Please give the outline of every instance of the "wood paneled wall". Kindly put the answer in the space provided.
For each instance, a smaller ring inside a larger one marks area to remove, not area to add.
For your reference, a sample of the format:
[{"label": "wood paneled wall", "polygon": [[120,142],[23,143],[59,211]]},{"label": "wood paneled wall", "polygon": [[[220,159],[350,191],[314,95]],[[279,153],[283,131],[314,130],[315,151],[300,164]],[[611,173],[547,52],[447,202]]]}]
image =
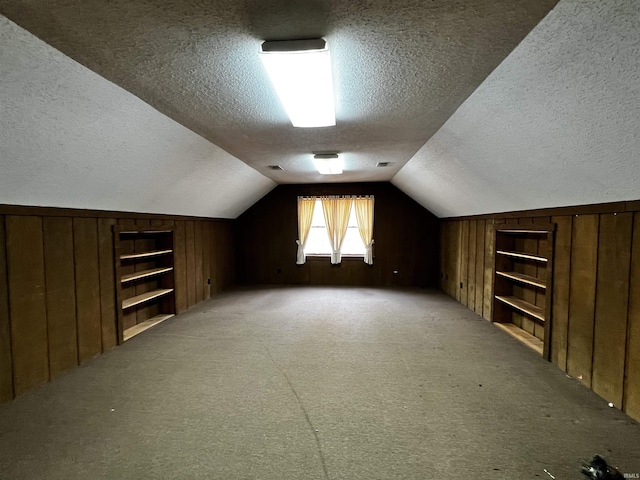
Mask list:
[{"label": "wood paneled wall", "polygon": [[[437,287],[439,224],[438,219],[390,183],[357,183],[350,184],[294,185],[279,185],[238,219],[238,271],[243,273],[242,282],[250,284],[364,285]],[[329,258],[309,257],[305,265],[296,265],[297,237],[297,196],[317,196],[322,195],[375,195],[374,220],[374,264],[370,266],[364,263],[362,258],[343,258],[341,265],[331,265]]]},{"label": "wood paneled wall", "polygon": [[492,318],[494,243],[494,226],[498,223],[556,223],[554,252],[550,360],[564,371],[634,418],[640,421],[640,202],[622,202],[613,204],[573,207],[558,209],[444,220],[441,229],[441,289],[488,320]]},{"label": "wood paneled wall", "polygon": [[0,402],[9,400],[114,347],[117,343],[113,240],[111,225],[121,224],[133,227],[168,225],[175,225],[175,292],[177,313],[182,312],[215,293],[235,283],[234,259],[235,238],[233,222],[185,217],[10,206],[0,206]]}]

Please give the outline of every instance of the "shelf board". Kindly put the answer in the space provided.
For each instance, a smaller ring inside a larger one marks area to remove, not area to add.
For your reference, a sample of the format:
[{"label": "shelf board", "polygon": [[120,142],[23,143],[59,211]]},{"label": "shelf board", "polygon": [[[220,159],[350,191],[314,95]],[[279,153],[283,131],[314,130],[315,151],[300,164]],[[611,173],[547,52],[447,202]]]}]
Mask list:
[{"label": "shelf board", "polygon": [[508,272],[496,271],[496,274],[522,283],[543,289],[546,289],[546,284],[538,278],[528,275],[516,272]]},{"label": "shelf board", "polygon": [[132,327],[127,329],[123,332],[123,340],[126,341],[133,337],[154,326],[166,320],[175,316],[174,314],[159,314]]},{"label": "shelf board", "polygon": [[518,230],[510,229],[498,229],[497,231],[502,233],[511,234],[548,234],[548,230],[542,230],[520,229],[516,229]]},{"label": "shelf board", "polygon": [[494,323],[494,325],[507,333],[542,355],[544,346],[543,341],[534,336],[518,327],[512,323]]},{"label": "shelf board", "polygon": [[172,231],[170,230],[145,230],[143,231],[121,231],[120,234],[125,234],[129,235],[134,234],[148,234],[165,233],[169,233]]},{"label": "shelf board", "polygon": [[162,250],[142,252],[138,253],[120,255],[120,259],[123,260],[134,259],[145,258],[163,255],[171,253],[174,250],[168,249],[166,250]]},{"label": "shelf board", "polygon": [[124,275],[121,278],[121,283],[124,283],[140,279],[162,274],[173,270],[173,267],[164,267],[160,268],[155,268]]},{"label": "shelf board", "polygon": [[532,304],[521,299],[517,297],[511,296],[502,296],[496,295],[495,298],[500,301],[514,308],[539,320],[543,322],[545,321],[544,310],[543,308]]},{"label": "shelf board", "polygon": [[496,254],[497,253],[506,256],[515,258],[519,258],[537,261],[547,263],[547,258],[541,256],[523,253],[517,252],[507,251],[501,250],[497,250]]},{"label": "shelf board", "polygon": [[171,293],[175,289],[159,289],[148,292],[132,297],[126,299],[122,301],[122,309],[126,309],[146,302],[150,301],[154,299]]}]

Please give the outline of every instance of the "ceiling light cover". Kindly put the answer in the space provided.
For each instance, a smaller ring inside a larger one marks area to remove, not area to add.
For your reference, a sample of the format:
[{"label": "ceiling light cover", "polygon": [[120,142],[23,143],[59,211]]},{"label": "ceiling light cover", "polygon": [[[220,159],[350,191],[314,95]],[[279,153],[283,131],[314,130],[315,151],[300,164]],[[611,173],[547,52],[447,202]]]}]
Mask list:
[{"label": "ceiling light cover", "polygon": [[343,174],[343,163],[342,159],[340,159],[338,154],[315,154],[314,157],[314,164],[319,173],[324,175]]},{"label": "ceiling light cover", "polygon": [[267,42],[262,43],[260,57],[266,69],[280,99],[294,127],[327,127],[336,125],[333,86],[330,55],[328,46],[324,40],[320,39],[307,40]]}]

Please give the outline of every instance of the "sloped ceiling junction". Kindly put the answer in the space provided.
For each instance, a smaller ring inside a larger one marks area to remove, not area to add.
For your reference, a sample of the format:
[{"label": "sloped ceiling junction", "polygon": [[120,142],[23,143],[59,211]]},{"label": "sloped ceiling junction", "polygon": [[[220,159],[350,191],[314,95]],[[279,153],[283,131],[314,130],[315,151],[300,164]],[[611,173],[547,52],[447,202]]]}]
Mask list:
[{"label": "sloped ceiling junction", "polygon": [[[234,217],[277,183],[390,181],[465,100],[554,6],[558,0],[388,0],[384,1],[258,0],[141,0],[51,0],[46,2],[0,0],[1,36],[0,92],[4,113],[1,152],[4,172],[0,203],[14,203]],[[323,129],[294,129],[287,120],[256,54],[263,40],[325,37],[332,51],[337,102],[337,126]],[[313,151],[342,151],[347,169],[339,178],[315,174],[310,157]],[[266,169],[267,164],[281,164],[283,172]],[[378,161],[393,162],[389,168],[375,168]],[[139,179],[135,193],[133,178]]]}]

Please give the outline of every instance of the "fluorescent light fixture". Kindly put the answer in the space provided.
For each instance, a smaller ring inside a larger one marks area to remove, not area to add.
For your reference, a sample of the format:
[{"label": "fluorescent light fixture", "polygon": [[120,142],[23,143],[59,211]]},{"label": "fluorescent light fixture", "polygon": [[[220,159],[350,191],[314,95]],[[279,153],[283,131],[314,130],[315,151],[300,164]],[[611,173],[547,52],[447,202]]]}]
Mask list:
[{"label": "fluorescent light fixture", "polygon": [[338,154],[314,154],[314,164],[319,173],[324,175],[339,174],[343,174],[343,163]]},{"label": "fluorescent light fixture", "polygon": [[261,47],[260,57],[283,105],[294,127],[324,127],[336,125],[330,53],[326,43],[322,38],[312,40],[276,41],[264,42]]}]

